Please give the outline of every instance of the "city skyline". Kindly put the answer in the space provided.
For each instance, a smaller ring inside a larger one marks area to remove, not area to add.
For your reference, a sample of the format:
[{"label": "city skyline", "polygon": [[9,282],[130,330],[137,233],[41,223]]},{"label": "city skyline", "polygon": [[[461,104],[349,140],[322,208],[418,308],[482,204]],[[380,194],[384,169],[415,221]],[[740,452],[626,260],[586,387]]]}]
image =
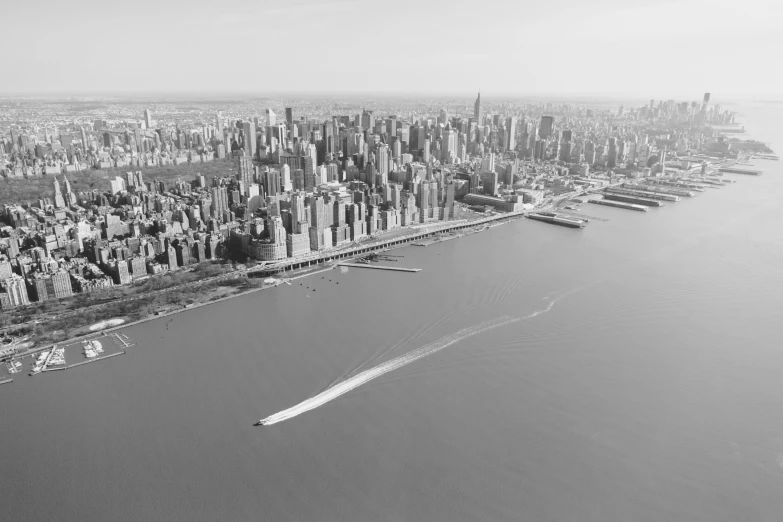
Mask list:
[{"label": "city skyline", "polygon": [[[404,1],[384,10],[351,0],[331,1],[310,0],[280,4],[265,2],[224,11],[202,1],[165,6],[141,0],[131,10],[86,0],[74,4],[49,6],[47,16],[31,16],[30,7],[21,3],[8,9],[18,22],[5,29],[8,41],[26,41],[26,51],[8,55],[6,70],[15,71],[0,87],[0,95],[179,92],[324,94],[473,95],[480,89],[485,97],[584,94],[624,95],[652,91],[663,97],[677,97],[710,89],[725,98],[779,98],[783,82],[759,50],[779,48],[782,42],[776,31],[783,9],[769,0],[744,1],[741,11],[734,2],[641,2],[600,1],[585,5],[565,0],[555,9],[543,4],[516,5],[499,2],[482,3],[478,17],[474,4],[436,1],[420,4]],[[56,52],[66,42],[78,39],[88,39],[86,56],[93,74]],[[155,34],[155,38],[135,38],[130,55],[100,33]],[[296,34],[314,34],[327,41],[316,48],[308,38],[293,38],[290,29],[295,21]],[[287,63],[308,63],[306,68],[287,67],[284,74],[269,74],[273,67]],[[259,62],[248,63],[247,48],[259,48]],[[726,66],[741,66],[741,74],[726,74]],[[368,63],[382,64],[368,73],[359,65]],[[454,76],[470,72],[471,80],[454,81]],[[281,42],[265,53],[264,42]],[[229,73],[245,67],[241,76]],[[86,37],[80,28],[94,31]],[[90,13],[88,25],[84,21],[84,13]],[[377,31],[380,23],[388,32]]]}]

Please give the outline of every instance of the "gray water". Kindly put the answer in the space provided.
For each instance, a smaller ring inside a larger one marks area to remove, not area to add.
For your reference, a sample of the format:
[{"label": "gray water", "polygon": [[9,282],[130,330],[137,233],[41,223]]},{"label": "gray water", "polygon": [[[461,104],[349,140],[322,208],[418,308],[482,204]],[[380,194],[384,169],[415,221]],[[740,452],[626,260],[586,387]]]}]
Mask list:
[{"label": "gray water", "polygon": [[[337,270],[124,330],[137,344],[122,356],[71,370],[16,380],[0,388],[0,496],[5,520],[379,520],[693,521],[782,520],[783,509],[783,383],[780,312],[783,301],[783,244],[779,206],[783,198],[783,162],[753,161],[766,175],[759,177],[731,176],[738,182],[644,214],[586,204],[583,212],[610,219],[575,231],[525,219],[444,244],[399,249],[400,265],[424,269],[417,274],[351,269],[345,274]],[[427,356],[404,365],[311,410],[274,425],[254,428],[253,423],[297,404],[358,373],[419,348],[447,344],[442,338],[504,315],[518,320],[460,339]],[[780,149],[782,108],[762,106],[745,110],[746,128]]]}]

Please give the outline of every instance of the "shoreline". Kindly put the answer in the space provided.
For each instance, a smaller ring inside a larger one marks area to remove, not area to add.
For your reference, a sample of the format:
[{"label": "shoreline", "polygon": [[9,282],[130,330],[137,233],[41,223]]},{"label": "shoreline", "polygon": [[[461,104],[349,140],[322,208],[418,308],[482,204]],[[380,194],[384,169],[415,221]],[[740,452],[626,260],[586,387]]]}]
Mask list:
[{"label": "shoreline", "polygon": [[[215,300],[179,308],[156,315],[75,337],[56,343],[52,343],[17,354],[14,358],[23,358],[51,348],[56,344],[67,345],[108,334],[112,332],[147,322],[218,303],[234,298],[247,295],[271,288],[277,288],[282,282],[276,284],[250,289],[227,296],[222,297]],[[452,227],[446,227],[420,233],[424,235],[434,234],[448,231],[452,228],[467,226],[477,226],[495,221],[501,221],[494,226],[499,226],[520,218],[525,217],[523,212],[515,213],[501,214],[479,219],[474,223],[459,223]],[[332,270],[338,266],[340,262],[347,261],[365,255],[365,253],[358,253],[351,256],[338,260],[324,261],[329,266],[288,277],[279,276],[285,280],[292,281]],[[394,241],[404,241],[406,242],[386,245],[374,245],[366,247],[375,250],[392,250],[409,246],[417,239],[418,234],[414,233],[409,237],[393,238]],[[282,269],[279,273],[284,273],[288,270]]]}]

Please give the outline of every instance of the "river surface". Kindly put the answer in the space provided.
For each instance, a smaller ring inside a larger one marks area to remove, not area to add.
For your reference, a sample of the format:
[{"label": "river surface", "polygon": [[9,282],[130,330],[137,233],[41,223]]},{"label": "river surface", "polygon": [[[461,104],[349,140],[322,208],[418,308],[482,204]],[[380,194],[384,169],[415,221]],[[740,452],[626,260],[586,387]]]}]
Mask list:
[{"label": "river surface", "polygon": [[[583,213],[606,218],[578,231],[524,219],[452,242],[395,250],[399,265],[424,269],[416,274],[359,269],[337,270],[123,330],[137,343],[124,356],[34,378],[19,374],[14,383],[0,386],[0,495],[4,520],[203,520],[444,521],[466,520],[605,521],[779,521],[783,515],[783,217],[783,162],[753,160],[763,177],[728,176],[738,182],[644,213],[584,204]],[[363,371],[428,345],[439,350],[396,367],[321,405],[270,426],[252,427],[253,423],[294,406]],[[782,106],[744,107],[743,123],[757,137],[783,152]]]}]

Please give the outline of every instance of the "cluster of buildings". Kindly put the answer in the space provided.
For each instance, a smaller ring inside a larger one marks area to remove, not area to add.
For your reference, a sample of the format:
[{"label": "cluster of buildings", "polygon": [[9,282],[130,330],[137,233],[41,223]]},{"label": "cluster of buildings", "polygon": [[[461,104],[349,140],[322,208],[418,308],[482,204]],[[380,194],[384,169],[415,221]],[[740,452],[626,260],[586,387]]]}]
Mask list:
[{"label": "cluster of buildings", "polygon": [[[4,309],[128,283],[158,274],[234,254],[260,261],[280,261],[340,247],[397,228],[455,219],[459,200],[475,210],[513,211],[542,204],[548,197],[608,184],[616,177],[656,176],[700,167],[698,153],[710,147],[727,154],[706,123],[732,124],[734,115],[709,106],[709,94],[701,105],[660,101],[627,111],[546,104],[485,108],[479,94],[471,109],[452,114],[444,108],[436,115],[413,119],[364,111],[353,116],[335,116],[328,119],[294,119],[294,108],[286,108],[282,119],[271,109],[252,119],[228,120],[218,113],[213,121],[184,129],[156,125],[147,109],[142,120],[118,125],[96,119],[92,127],[30,134],[12,128],[2,142],[4,177],[52,175],[53,192],[33,203],[4,205],[0,211],[0,308]],[[144,179],[143,166],[221,161],[233,175],[172,182]],[[102,166],[136,166],[98,190],[73,192],[67,176]]]}]

